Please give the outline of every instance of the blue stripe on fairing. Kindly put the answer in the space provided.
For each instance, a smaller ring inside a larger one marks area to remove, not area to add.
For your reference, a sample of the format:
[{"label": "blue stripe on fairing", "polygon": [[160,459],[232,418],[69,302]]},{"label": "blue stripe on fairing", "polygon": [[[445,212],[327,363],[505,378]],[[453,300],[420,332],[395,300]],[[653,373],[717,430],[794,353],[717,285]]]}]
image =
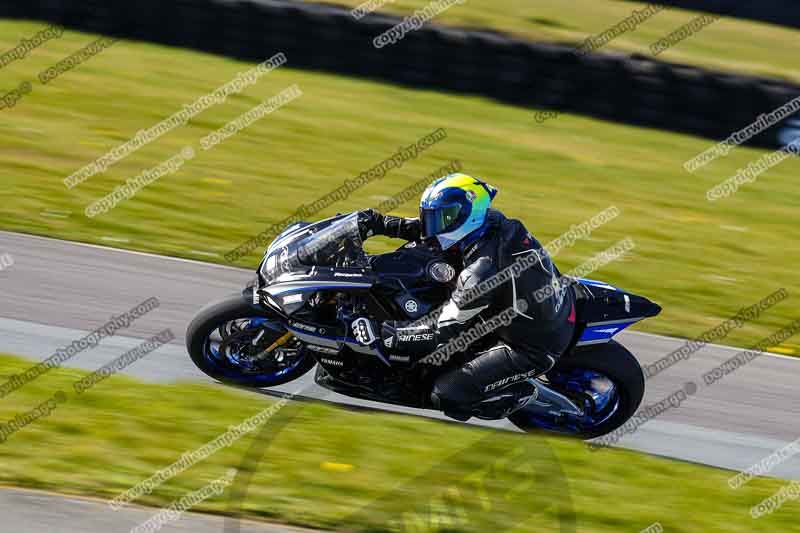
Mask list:
[{"label": "blue stripe on fairing", "polygon": [[603,340],[609,340],[621,331],[639,320],[635,320],[633,321],[614,324],[590,326],[586,328],[578,342],[585,342]]},{"label": "blue stripe on fairing", "polygon": [[333,337],[322,335],[297,328],[293,328],[287,325],[285,327],[292,332],[319,338],[340,342],[348,342],[350,339],[346,337],[333,336]]},{"label": "blue stripe on fairing", "polygon": [[368,288],[371,286],[368,284],[361,284],[359,285],[334,285],[328,286],[324,285],[316,286],[310,286],[298,288],[290,289],[274,293],[270,292],[268,288],[267,291],[274,297],[281,295],[290,294],[298,292],[313,291],[325,289],[337,289],[364,288]]},{"label": "blue stripe on fairing", "polygon": [[605,282],[583,278],[578,278],[579,282],[585,285],[592,286],[609,289],[610,290],[619,291],[618,288]]}]

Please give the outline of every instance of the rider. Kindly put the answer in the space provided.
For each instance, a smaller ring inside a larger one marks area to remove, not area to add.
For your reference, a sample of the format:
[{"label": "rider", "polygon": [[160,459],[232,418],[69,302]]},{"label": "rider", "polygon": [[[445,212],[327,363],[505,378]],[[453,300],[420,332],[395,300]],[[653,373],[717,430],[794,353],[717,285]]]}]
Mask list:
[{"label": "rider", "polygon": [[[457,257],[457,264],[463,267],[451,298],[443,308],[436,324],[409,326],[409,322],[385,322],[379,327],[363,317],[353,321],[353,330],[358,341],[366,345],[380,343],[388,351],[398,353],[430,353],[481,321],[489,320],[512,308],[512,320],[496,330],[497,343],[488,350],[480,352],[466,364],[441,375],[435,383],[431,398],[434,406],[454,418],[466,420],[476,413],[477,404],[498,394],[502,390],[549,371],[570,343],[575,329],[575,296],[572,288],[559,283],[560,274],[545,250],[519,221],[506,218],[502,213],[489,207],[497,192],[495,188],[471,176],[459,173],[435,180],[422,195],[419,220],[380,215],[374,209],[359,213],[359,225],[363,239],[380,235],[427,243]],[[480,294],[479,285],[527,254],[538,254],[530,267],[498,286],[490,282],[493,289]],[[535,291],[548,286],[554,287],[543,300]]]}]

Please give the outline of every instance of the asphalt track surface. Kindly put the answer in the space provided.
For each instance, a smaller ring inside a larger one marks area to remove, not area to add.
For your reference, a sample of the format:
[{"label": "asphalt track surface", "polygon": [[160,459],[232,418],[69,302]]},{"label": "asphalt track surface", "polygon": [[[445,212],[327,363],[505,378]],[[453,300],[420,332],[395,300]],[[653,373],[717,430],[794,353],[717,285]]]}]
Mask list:
[{"label": "asphalt track surface", "polygon": [[[160,510],[150,508],[130,506],[114,512],[110,511],[106,502],[101,500],[58,495],[44,492],[15,489],[0,489],[0,516],[2,516],[2,531],[12,533],[85,533],[89,532],[106,533],[126,533],[154,516]],[[163,533],[220,533],[224,531],[224,517],[192,513],[184,513],[178,521],[165,524],[159,531]],[[315,533],[311,530],[239,520],[239,533]]]},{"label": "asphalt track surface", "polygon": [[[127,374],[151,382],[172,382],[178,380],[211,381],[190,362],[183,346],[186,325],[204,304],[241,290],[254,275],[251,271],[191,261],[18,234],[0,232],[0,254],[11,253],[15,265],[0,272],[0,351],[41,360],[120,313],[155,295],[161,302],[160,307],[136,321],[128,329],[71,359],[66,365],[93,371],[145,339],[169,327],[177,339],[126,369]],[[713,386],[703,386],[701,375],[736,354],[738,349],[709,345],[648,381],[644,405],[655,403],[694,380],[700,389],[679,407],[670,410],[621,439],[619,446],[662,456],[736,470],[747,468],[800,436],[800,397],[797,374],[800,370],[800,359],[766,353]],[[628,331],[616,337],[644,364],[651,363],[681,346],[682,340]],[[310,383],[312,373],[278,390],[293,392],[306,384],[303,395],[328,401],[441,418],[438,413],[360,401],[333,394]],[[785,479],[800,479],[800,457],[795,456],[774,468],[770,475]],[[0,508],[8,505],[8,492],[0,493]],[[503,422],[482,424],[507,429],[511,427]]]}]

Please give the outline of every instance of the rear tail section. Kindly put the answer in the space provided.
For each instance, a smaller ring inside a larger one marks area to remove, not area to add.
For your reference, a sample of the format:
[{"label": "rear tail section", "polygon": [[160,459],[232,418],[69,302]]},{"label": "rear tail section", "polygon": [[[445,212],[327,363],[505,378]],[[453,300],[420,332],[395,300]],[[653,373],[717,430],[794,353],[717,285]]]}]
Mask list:
[{"label": "rear tail section", "polygon": [[608,342],[618,333],[631,325],[644,319],[658,315],[662,308],[657,304],[644,297],[629,293],[604,282],[586,279],[578,279],[575,285],[576,297],[576,334],[573,343],[573,347],[604,343]]}]

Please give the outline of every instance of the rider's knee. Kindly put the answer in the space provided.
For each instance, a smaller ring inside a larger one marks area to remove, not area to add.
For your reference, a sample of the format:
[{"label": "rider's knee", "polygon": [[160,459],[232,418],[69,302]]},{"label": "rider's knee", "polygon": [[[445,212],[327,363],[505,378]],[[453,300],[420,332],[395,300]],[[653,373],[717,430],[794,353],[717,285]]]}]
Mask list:
[{"label": "rider's knee", "polygon": [[438,378],[435,384],[431,395],[431,399],[435,408],[440,409],[448,409],[471,404],[478,401],[483,397],[480,393],[478,385],[470,372],[463,368],[459,368],[445,374]]}]

